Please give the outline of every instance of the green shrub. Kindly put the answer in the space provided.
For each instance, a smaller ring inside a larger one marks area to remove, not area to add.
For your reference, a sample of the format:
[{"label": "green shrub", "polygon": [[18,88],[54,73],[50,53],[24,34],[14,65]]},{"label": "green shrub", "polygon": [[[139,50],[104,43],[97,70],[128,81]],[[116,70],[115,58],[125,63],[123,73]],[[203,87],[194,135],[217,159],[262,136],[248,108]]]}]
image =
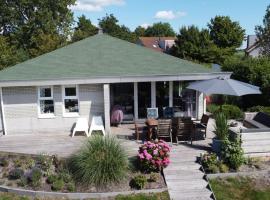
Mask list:
[{"label": "green shrub", "polygon": [[34,168],[33,170],[32,168],[31,175],[30,173],[29,179],[31,183],[31,184],[33,187],[37,187],[40,186],[41,182],[42,175],[42,171],[38,168]]},{"label": "green shrub", "polygon": [[12,162],[14,162],[14,166],[17,167],[15,168],[22,167],[23,163],[23,161],[19,158],[16,159]]},{"label": "green shrub", "polygon": [[226,164],[231,168],[237,170],[245,161],[243,149],[241,148],[241,144],[239,140],[232,141],[226,140],[225,140],[222,146],[221,151],[221,156],[225,164]]},{"label": "green shrub", "polygon": [[159,177],[159,175],[155,173],[151,173],[149,179],[148,178],[149,182],[157,182],[157,181]]},{"label": "green shrub", "polygon": [[62,189],[64,186],[64,181],[62,179],[58,179],[54,182],[53,183],[51,187],[52,190],[54,191],[58,191],[62,190]]},{"label": "green shrub", "polygon": [[222,173],[227,173],[229,171],[229,167],[225,164],[221,162],[219,165],[219,171]]},{"label": "green shrub", "polygon": [[66,186],[68,191],[70,192],[74,192],[75,190],[75,186],[74,182],[69,182],[69,184],[68,182]]},{"label": "green shrub", "polygon": [[218,112],[220,113],[216,114],[215,119],[216,123],[215,128],[215,133],[217,137],[217,139],[222,140],[226,140],[224,139],[228,138],[228,134],[229,128],[227,118],[223,112]]},{"label": "green shrub", "polygon": [[248,108],[248,111],[251,112],[262,112],[266,113],[270,115],[270,107],[260,106],[256,106]]},{"label": "green shrub", "polygon": [[47,181],[47,183],[51,184],[57,180],[59,178],[55,175],[49,175],[46,181]]},{"label": "green shrub", "polygon": [[16,168],[14,169],[9,172],[9,179],[15,180],[19,179],[24,175],[24,171],[23,170],[19,168]]},{"label": "green shrub", "polygon": [[24,161],[24,165],[26,169],[30,169],[34,167],[35,165],[35,160],[30,157],[26,157]]},{"label": "green shrub", "polygon": [[[227,118],[228,119],[242,119],[244,114],[243,113],[239,107],[234,105],[227,104],[223,104],[225,105],[222,105],[222,111],[225,115]],[[207,111],[213,114],[214,114],[214,116],[220,112],[220,106],[215,104],[211,104],[207,106]]]},{"label": "green shrub", "polygon": [[143,175],[137,175],[139,176],[135,176],[131,181],[130,186],[133,188],[139,189],[143,189],[145,186],[147,182],[147,180],[145,176]]},{"label": "green shrub", "polygon": [[18,183],[19,186],[24,187],[28,184],[28,182],[27,177],[23,176],[20,178],[20,181]]},{"label": "green shrub", "polygon": [[61,170],[58,176],[59,176],[60,180],[61,179],[66,183],[70,182],[71,180],[72,182],[72,178],[70,174],[67,170]]},{"label": "green shrub", "polygon": [[53,163],[53,158],[45,154],[41,154],[39,155],[38,155],[37,159],[37,163],[40,169],[42,169],[45,173],[49,173],[50,169],[51,170]]},{"label": "green shrub", "polygon": [[7,158],[4,158],[0,159],[0,166],[5,167],[7,167],[9,164],[9,162]]},{"label": "green shrub", "polygon": [[219,162],[217,155],[214,153],[206,153],[201,156],[201,163],[207,173],[215,173],[219,172],[219,166],[218,168]]},{"label": "green shrub", "polygon": [[85,146],[76,154],[71,157],[68,163],[68,166],[76,182],[83,185],[88,185],[93,184],[97,186],[104,186],[111,183],[118,182],[123,179],[126,174],[127,170],[128,162],[126,154],[124,150],[116,139],[117,138],[106,136],[107,137],[97,136],[92,136],[87,142]]}]

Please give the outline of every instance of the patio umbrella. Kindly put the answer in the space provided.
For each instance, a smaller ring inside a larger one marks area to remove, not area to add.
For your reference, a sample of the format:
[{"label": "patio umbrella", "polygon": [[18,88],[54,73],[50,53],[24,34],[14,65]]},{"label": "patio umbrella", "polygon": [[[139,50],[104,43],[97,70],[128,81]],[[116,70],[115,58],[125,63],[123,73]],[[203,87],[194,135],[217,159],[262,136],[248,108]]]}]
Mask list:
[{"label": "patio umbrella", "polygon": [[212,79],[199,81],[197,81],[192,83],[186,88],[196,90],[203,93],[207,95],[213,94],[230,95],[237,96],[241,96],[251,94],[261,94],[259,87],[246,83],[228,78],[220,77]]}]

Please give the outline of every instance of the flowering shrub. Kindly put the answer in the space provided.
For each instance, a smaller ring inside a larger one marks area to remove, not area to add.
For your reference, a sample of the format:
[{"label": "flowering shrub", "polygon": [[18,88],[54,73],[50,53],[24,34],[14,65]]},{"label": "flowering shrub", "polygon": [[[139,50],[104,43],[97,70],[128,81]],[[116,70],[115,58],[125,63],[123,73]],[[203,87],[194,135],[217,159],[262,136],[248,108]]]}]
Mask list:
[{"label": "flowering shrub", "polygon": [[148,172],[155,171],[159,171],[168,166],[170,162],[169,156],[170,148],[168,144],[164,141],[161,140],[152,142],[149,141],[145,143],[139,148],[138,159],[142,170]]}]

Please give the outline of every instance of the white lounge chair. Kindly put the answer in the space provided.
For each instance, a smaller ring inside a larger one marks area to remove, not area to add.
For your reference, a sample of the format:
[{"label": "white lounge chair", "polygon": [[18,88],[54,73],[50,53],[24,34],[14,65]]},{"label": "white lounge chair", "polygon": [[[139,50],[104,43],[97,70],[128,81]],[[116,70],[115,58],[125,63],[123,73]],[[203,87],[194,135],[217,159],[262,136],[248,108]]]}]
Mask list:
[{"label": "white lounge chair", "polygon": [[105,131],[102,118],[101,116],[94,116],[93,115],[92,120],[90,128],[88,135],[89,136],[91,136],[92,131],[101,131],[105,137]]},{"label": "white lounge chair", "polygon": [[87,118],[78,118],[75,126],[73,130],[72,137],[74,136],[76,132],[85,132],[86,136],[88,136],[88,133],[89,127]]}]

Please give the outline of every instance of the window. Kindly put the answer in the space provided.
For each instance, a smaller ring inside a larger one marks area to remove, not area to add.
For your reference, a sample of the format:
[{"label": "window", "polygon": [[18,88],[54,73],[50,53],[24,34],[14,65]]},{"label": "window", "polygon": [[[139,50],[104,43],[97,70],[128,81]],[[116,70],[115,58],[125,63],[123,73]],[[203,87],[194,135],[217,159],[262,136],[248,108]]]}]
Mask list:
[{"label": "window", "polygon": [[54,108],[53,91],[53,87],[49,86],[43,86],[38,88],[38,111],[39,117],[54,117]]},{"label": "window", "polygon": [[63,112],[64,116],[70,116],[70,117],[74,116],[78,116],[79,114],[79,108],[78,91],[78,87],[74,85],[75,86],[64,86],[62,90],[63,96]]}]

